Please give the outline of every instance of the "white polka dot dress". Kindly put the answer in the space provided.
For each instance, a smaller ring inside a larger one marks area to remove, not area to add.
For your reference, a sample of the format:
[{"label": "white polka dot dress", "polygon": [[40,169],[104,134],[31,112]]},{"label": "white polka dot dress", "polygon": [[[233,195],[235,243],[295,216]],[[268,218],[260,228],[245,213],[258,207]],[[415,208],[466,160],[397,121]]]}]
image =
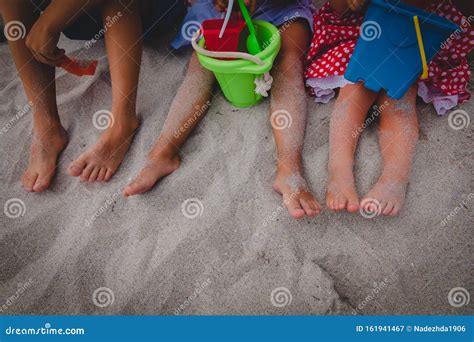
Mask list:
[{"label": "white polka dot dress", "polygon": [[[328,2],[314,13],[314,35],[306,59],[306,65],[305,76],[307,80],[331,78],[344,75],[346,69],[355,47],[359,34],[360,26],[363,22],[363,13],[348,12],[341,16],[334,12]],[[456,95],[459,104],[466,101],[470,98],[470,93],[467,89],[467,84],[471,73],[469,69],[467,58],[468,53],[474,48],[474,23],[469,22],[467,18],[452,4],[451,0],[443,0],[441,1],[426,1],[425,10],[446,18],[460,27],[443,45],[441,49],[429,65],[429,78],[423,81],[432,92],[447,96]],[[313,95],[313,90],[309,89]]]}]

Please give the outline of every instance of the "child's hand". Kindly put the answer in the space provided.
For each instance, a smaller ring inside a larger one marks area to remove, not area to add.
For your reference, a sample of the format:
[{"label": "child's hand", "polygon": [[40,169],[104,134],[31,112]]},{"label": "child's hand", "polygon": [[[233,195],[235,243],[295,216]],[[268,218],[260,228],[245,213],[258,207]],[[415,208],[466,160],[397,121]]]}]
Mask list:
[{"label": "child's hand", "polygon": [[347,0],[347,4],[352,11],[358,11],[362,9],[366,3],[366,0]]},{"label": "child's hand", "polygon": [[33,26],[26,39],[26,44],[34,56],[36,60],[42,63],[53,66],[57,66],[64,60],[65,54],[65,50],[57,48],[60,34],[52,33],[48,31],[47,27],[41,23],[40,19]]},{"label": "child's hand", "polygon": [[[222,12],[226,11],[226,10],[228,6],[228,0],[214,0],[214,2],[215,6],[218,11]],[[248,6],[251,4],[251,0],[244,0],[245,5]],[[235,4],[234,7],[235,10],[237,8]],[[234,3],[236,2],[235,0]]]}]

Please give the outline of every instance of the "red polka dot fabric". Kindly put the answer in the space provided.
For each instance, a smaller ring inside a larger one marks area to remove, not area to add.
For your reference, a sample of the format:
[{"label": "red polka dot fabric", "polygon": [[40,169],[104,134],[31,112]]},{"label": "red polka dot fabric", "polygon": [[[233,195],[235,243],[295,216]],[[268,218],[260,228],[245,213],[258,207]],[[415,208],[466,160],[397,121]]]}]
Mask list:
[{"label": "red polka dot fabric", "polygon": [[[354,50],[360,31],[360,27],[363,21],[363,13],[349,12],[341,16],[334,12],[328,2],[314,14],[314,35],[306,59],[306,65],[305,78],[326,78],[330,76],[343,75]],[[471,73],[468,66],[467,56],[474,46],[474,20],[471,16],[470,21],[460,13],[450,0],[431,1],[424,9],[443,17],[455,23],[461,28],[450,37],[429,65],[429,78],[423,81],[427,86],[443,95],[457,95],[460,103],[467,101],[470,97],[470,93],[467,89],[467,84]]]}]

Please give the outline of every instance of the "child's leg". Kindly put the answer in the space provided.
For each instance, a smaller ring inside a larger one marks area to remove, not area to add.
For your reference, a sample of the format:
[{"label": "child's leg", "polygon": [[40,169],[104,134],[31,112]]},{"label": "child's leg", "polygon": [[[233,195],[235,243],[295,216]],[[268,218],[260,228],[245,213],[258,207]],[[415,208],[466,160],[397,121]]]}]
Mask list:
[{"label": "child's leg", "polygon": [[69,166],[69,174],[73,176],[80,176],[81,181],[108,181],[121,164],[129,147],[135,132],[139,125],[136,115],[136,102],[142,51],[142,28],[139,10],[138,1],[134,0],[119,1],[113,0],[106,0],[102,6],[102,12],[105,23],[107,17],[112,17],[118,13],[122,13],[120,21],[108,28],[105,35],[105,40],[110,68],[112,87],[112,111],[114,122],[101,136],[97,143],[90,149],[84,153]]},{"label": "child's leg", "polygon": [[377,183],[374,187],[363,199],[376,199],[379,203],[383,214],[395,216],[399,213],[403,205],[406,193],[406,189],[409,179],[412,164],[418,138],[418,122],[416,110],[416,87],[412,87],[406,95],[401,100],[394,100],[390,98],[385,94],[381,95],[378,101],[379,107],[383,108],[381,114],[379,136],[379,142],[384,164],[383,172]]},{"label": "child's leg", "polygon": [[193,54],[189,64],[187,74],[172,103],[166,120],[164,126],[154,147],[148,156],[148,160],[143,168],[133,182],[128,185],[122,192],[125,197],[143,193],[149,190],[162,178],[175,171],[179,166],[180,161],[178,155],[179,149],[184,143],[191,132],[202,119],[205,115],[210,103],[212,88],[214,81],[214,76],[211,72],[201,67],[197,58],[196,54]]},{"label": "child's leg", "polygon": [[275,62],[272,73],[274,80],[272,91],[270,112],[274,115],[272,120],[278,120],[278,115],[285,115],[290,114],[292,122],[291,126],[281,129],[277,124],[273,124],[273,132],[276,144],[278,156],[277,174],[274,184],[274,190],[283,195],[284,202],[291,216],[295,218],[301,218],[307,215],[314,218],[320,211],[320,206],[311,193],[302,174],[301,158],[307,117],[306,99],[303,75],[303,57],[310,40],[310,31],[307,24],[303,21],[297,21],[285,28],[282,34],[282,47],[278,58]]},{"label": "child's leg", "polygon": [[[32,104],[33,120],[33,135],[28,168],[24,174],[22,180],[23,186],[27,191],[40,192],[47,189],[55,173],[58,156],[67,144],[67,135],[60,122],[56,102],[55,69],[51,67],[36,61],[25,43],[26,38],[15,41],[8,41],[20,77],[23,83],[26,95]],[[34,6],[30,0],[0,0],[0,8],[5,24],[16,19],[25,25],[28,33],[38,17]]]},{"label": "child's leg", "polygon": [[329,163],[328,167],[329,175],[329,181],[327,189],[327,197],[326,201],[329,209],[336,210],[346,209],[350,212],[356,212],[359,208],[359,200],[356,190],[353,172],[354,156],[359,136],[359,130],[363,124],[370,107],[377,98],[377,94],[370,91],[361,84],[355,84],[353,85],[347,85],[340,90],[331,118],[330,126],[329,149]]}]

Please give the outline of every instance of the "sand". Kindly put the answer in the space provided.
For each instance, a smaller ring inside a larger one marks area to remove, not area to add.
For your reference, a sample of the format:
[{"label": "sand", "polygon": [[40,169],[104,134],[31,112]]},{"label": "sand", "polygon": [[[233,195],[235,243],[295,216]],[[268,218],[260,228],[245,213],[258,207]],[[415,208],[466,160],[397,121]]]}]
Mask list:
[{"label": "sand", "polygon": [[[0,205],[19,203],[20,212],[0,211],[0,314],[338,314],[472,314],[472,302],[466,306],[454,307],[448,302],[448,293],[453,288],[462,287],[473,293],[472,209],[474,202],[472,144],[473,124],[461,130],[450,129],[447,117],[437,117],[431,107],[420,103],[418,108],[421,125],[421,135],[405,208],[399,217],[368,219],[358,215],[325,211],[315,219],[292,220],[281,206],[282,198],[272,190],[275,167],[275,150],[268,113],[269,101],[250,109],[235,109],[217,94],[207,116],[180,152],[182,163],[179,170],[159,183],[150,193],[124,200],[118,193],[140,169],[164,122],[167,111],[183,77],[189,53],[171,53],[162,43],[145,48],[138,105],[142,125],[122,166],[108,184],[83,184],[66,174],[67,165],[95,140],[101,132],[92,125],[92,116],[96,111],[110,108],[111,88],[103,44],[99,43],[84,51],[82,42],[61,41],[69,54],[82,50],[83,57],[100,58],[99,72],[92,78],[77,78],[59,70],[57,75],[59,110],[71,141],[62,155],[57,175],[50,190],[43,194],[25,193],[19,180],[27,162],[31,130],[31,118],[24,93],[5,44],[0,45],[0,127],[5,128],[0,136]],[[324,201],[327,172],[329,115],[334,104],[318,105],[308,98],[309,116],[304,147],[304,165],[310,188]],[[356,175],[359,194],[364,195],[376,181],[381,168],[375,123],[363,132],[357,155]],[[474,107],[472,100],[460,108],[473,115]]]}]

